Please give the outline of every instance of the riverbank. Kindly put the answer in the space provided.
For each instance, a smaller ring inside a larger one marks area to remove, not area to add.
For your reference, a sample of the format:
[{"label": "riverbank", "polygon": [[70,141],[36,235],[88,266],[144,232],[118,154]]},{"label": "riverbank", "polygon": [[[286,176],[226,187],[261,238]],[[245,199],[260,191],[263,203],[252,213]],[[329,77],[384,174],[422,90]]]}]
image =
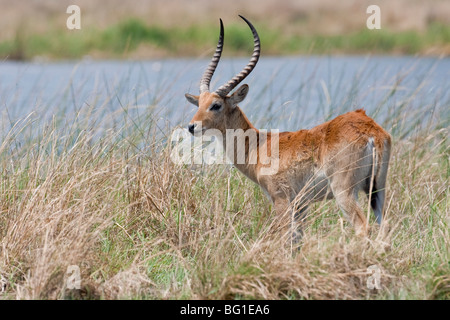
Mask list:
[{"label": "riverbank", "polygon": [[[38,58],[46,60],[77,59],[87,56],[97,59],[145,59],[188,56],[192,57],[209,56],[214,48],[218,32],[218,25],[207,23],[194,24],[187,27],[165,26],[150,24],[136,18],[129,18],[102,29],[91,27],[78,30],[69,30],[65,28],[56,28],[42,32],[34,32],[29,29],[18,29],[14,37],[0,41],[0,59],[5,60],[32,60]],[[409,31],[369,30],[365,28],[344,35],[300,34],[293,32],[287,33],[280,28],[272,28],[263,24],[256,24],[262,43],[262,49],[265,55],[322,54],[358,54],[419,55],[444,56],[450,54],[450,26],[439,23],[432,23],[423,31]],[[226,24],[225,50],[224,54],[230,56],[247,56],[252,49],[251,33],[245,24],[239,22]]]}]

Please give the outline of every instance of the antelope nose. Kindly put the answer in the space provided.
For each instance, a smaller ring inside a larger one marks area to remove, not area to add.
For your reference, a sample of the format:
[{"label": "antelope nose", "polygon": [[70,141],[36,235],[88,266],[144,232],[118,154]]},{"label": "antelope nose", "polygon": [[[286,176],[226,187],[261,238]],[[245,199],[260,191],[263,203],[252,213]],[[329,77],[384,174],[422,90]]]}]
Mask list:
[{"label": "antelope nose", "polygon": [[189,132],[192,134],[194,134],[195,124],[189,124],[188,127]]}]

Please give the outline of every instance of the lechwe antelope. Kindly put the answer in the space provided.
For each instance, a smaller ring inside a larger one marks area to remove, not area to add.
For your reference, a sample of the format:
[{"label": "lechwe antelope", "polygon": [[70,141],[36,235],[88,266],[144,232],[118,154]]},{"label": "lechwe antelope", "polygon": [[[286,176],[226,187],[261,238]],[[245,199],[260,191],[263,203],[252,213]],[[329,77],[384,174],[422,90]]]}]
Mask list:
[{"label": "lechwe antelope", "polygon": [[[261,187],[272,201],[277,214],[284,214],[296,201],[295,214],[297,221],[302,216],[308,203],[319,200],[335,198],[345,217],[353,223],[358,234],[366,235],[368,231],[367,216],[357,202],[358,193],[363,190],[368,197],[377,222],[381,223],[384,208],[386,179],[390,154],[391,140],[390,135],[372,119],[366,115],[364,110],[360,109],[341,115],[334,119],[308,130],[301,130],[294,132],[282,132],[277,135],[267,133],[264,143],[251,144],[246,141],[244,150],[246,162],[242,163],[237,162],[238,153],[234,152],[231,159],[237,169]],[[262,133],[254,127],[237,104],[244,100],[249,90],[248,84],[241,85],[232,95],[228,94],[252,72],[260,56],[260,40],[256,30],[248,20],[241,16],[251,29],[254,39],[254,50],[250,61],[242,71],[212,93],[209,87],[211,78],[219,62],[223,47],[224,33],[222,20],[220,20],[220,36],[215,53],[200,82],[200,95],[185,94],[187,100],[199,108],[187,128],[193,134],[201,134],[208,129],[217,129],[225,137],[228,129],[242,129],[244,133],[253,130],[258,137]],[[279,161],[278,170],[272,174],[262,174],[262,169],[267,166],[262,160],[258,151],[263,148],[269,149],[267,153],[270,157],[271,140],[277,138],[279,143]],[[255,163],[247,162],[253,152],[259,155]],[[229,151],[226,147],[227,139],[223,138],[224,150]]]}]

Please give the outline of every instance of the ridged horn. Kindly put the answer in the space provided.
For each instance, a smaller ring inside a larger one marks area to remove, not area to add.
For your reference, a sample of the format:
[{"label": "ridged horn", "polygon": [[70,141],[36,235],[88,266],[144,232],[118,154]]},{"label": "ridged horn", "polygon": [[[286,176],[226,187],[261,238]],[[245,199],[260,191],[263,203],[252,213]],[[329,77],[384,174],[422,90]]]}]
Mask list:
[{"label": "ridged horn", "polygon": [[201,79],[200,84],[200,93],[207,92],[209,91],[210,82],[216,68],[220,60],[221,55],[223,47],[224,35],[224,29],[222,20],[220,18],[220,34],[216,50],[208,67],[205,71]]},{"label": "ridged horn", "polygon": [[239,15],[248,25],[253,33],[254,41],[254,50],[251,58],[249,62],[245,68],[238,74],[225,84],[220,87],[215,91],[219,96],[224,97],[249,75],[256,65],[259,59],[260,53],[260,40],[257,32],[253,25],[243,16]]}]

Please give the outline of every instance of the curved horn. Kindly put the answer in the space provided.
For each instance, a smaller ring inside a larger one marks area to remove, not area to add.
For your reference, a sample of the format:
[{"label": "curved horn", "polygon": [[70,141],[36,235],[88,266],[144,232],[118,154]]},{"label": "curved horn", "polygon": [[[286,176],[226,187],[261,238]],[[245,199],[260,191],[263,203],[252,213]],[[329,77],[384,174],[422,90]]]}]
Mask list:
[{"label": "curved horn", "polygon": [[219,62],[221,55],[223,47],[224,32],[223,23],[221,19],[220,20],[220,34],[216,50],[208,67],[205,71],[200,82],[200,93],[206,92],[210,90],[209,89],[210,81]]},{"label": "curved horn", "polygon": [[248,25],[253,33],[254,41],[254,50],[251,58],[249,62],[245,68],[238,74],[225,84],[220,87],[215,91],[219,96],[224,97],[232,90],[251,73],[259,59],[260,53],[260,40],[258,34],[256,30],[250,22],[243,16],[239,15]]}]

